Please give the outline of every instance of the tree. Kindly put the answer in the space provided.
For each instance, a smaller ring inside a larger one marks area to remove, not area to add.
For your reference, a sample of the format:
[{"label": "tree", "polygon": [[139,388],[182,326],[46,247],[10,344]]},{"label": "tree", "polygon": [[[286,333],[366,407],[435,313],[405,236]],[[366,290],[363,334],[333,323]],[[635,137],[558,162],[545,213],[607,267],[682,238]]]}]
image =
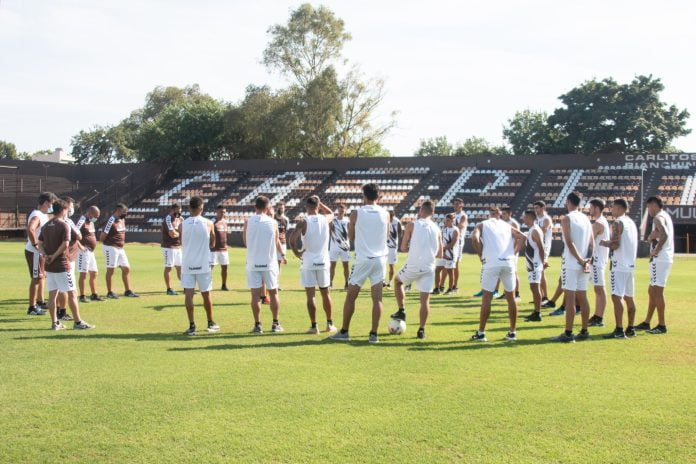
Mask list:
[{"label": "tree", "polygon": [[13,143],[0,140],[0,159],[19,159],[15,144]]},{"label": "tree", "polygon": [[72,149],[71,154],[77,164],[104,164],[133,161],[136,159],[136,153],[128,144],[129,138],[126,129],[121,125],[116,126],[95,126],[92,130],[88,131],[81,130],[78,134],[72,137],[71,142]]},{"label": "tree", "polygon": [[425,139],[421,139],[419,147],[413,155],[421,157],[428,156],[451,156],[453,153],[453,148],[445,135],[433,138]]},{"label": "tree", "polygon": [[489,155],[505,155],[510,154],[504,145],[496,146],[491,144],[483,138],[474,136],[466,139],[455,147],[452,153],[453,156]]},{"label": "tree", "polygon": [[562,135],[557,148],[567,153],[634,153],[659,152],[667,149],[675,138],[689,134],[691,130],[686,128],[686,122],[689,116],[688,111],[679,109],[674,105],[669,106],[660,100],[660,93],[665,89],[660,79],[649,76],[637,76],[629,84],[620,84],[611,78],[587,81],[559,97],[564,106],[556,110],[548,119],[548,125]]},{"label": "tree", "polygon": [[305,89],[331,65],[340,58],[342,49],[351,36],[345,29],[343,20],[337,18],[331,10],[323,6],[316,9],[311,4],[305,3],[290,13],[290,17],[286,25],[277,24],[268,29],[268,33],[271,37],[270,42],[263,53],[263,63],[270,69],[274,69],[285,75],[292,76],[300,87]]},{"label": "tree", "polygon": [[508,124],[503,130],[503,135],[506,141],[510,144],[513,154],[518,155],[545,154],[556,153],[559,149],[559,141],[562,136],[557,130],[549,126],[548,121],[548,114],[544,112],[536,112],[529,110],[525,110],[516,113],[512,119],[508,120]]}]

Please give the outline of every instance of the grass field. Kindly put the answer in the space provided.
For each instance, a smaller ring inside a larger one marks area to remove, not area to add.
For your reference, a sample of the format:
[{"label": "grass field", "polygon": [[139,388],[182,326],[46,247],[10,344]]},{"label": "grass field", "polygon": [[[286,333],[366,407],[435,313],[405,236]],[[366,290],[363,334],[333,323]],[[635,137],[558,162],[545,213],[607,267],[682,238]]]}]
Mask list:
[{"label": "grass field", "polygon": [[[561,346],[547,341],[562,330],[562,319],[548,317],[539,325],[520,322],[517,344],[502,342],[507,327],[505,307],[496,302],[488,332],[490,343],[476,344],[467,340],[477,324],[479,300],[469,297],[478,287],[479,263],[470,255],[461,264],[463,280],[459,297],[434,297],[427,340],[416,340],[414,323],[403,337],[381,334],[381,344],[368,346],[369,302],[361,296],[352,329],[353,341],[343,345],[303,333],[308,326],[296,259],[282,270],[281,317],[286,333],[251,336],[252,321],[243,276],[244,250],[231,251],[231,292],[214,292],[216,319],[222,329],[218,335],[181,336],[187,325],[182,296],[168,297],[162,293],[161,256],[157,247],[132,245],[127,248],[133,269],[134,288],[142,297],[82,305],[83,317],[98,327],[91,332],[50,332],[48,316],[30,318],[25,315],[27,278],[21,242],[0,244],[0,386],[2,435],[0,453],[1,462],[366,462],[478,462],[537,463],[696,462],[696,315],[694,310],[696,259],[679,258],[673,268],[668,291],[668,336],[641,335],[633,340],[605,340],[597,335],[613,330],[613,324],[592,331],[591,341]],[[646,309],[647,262],[640,259],[637,278],[639,317]],[[530,296],[523,276],[521,313],[528,313]],[[416,293],[409,294],[410,322],[416,321]],[[344,292],[333,292],[339,322]],[[384,295],[388,314],[396,308],[391,290]],[[197,307],[198,327],[204,327],[204,311]],[[551,277],[557,279],[559,260],[552,261]],[[265,305],[262,319],[270,329],[270,312]],[[100,291],[104,291],[103,275],[99,276]]]}]

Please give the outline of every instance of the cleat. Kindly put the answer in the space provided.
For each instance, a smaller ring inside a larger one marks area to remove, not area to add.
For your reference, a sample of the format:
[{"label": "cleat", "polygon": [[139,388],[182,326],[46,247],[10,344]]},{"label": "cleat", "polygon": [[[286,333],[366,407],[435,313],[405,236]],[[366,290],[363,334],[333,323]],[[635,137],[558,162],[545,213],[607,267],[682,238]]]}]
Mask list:
[{"label": "cleat", "polygon": [[419,328],[417,332],[417,338],[420,339],[424,339],[426,338],[424,328]]},{"label": "cleat", "polygon": [[327,323],[325,331],[331,334],[335,333],[339,330],[332,324]]},{"label": "cleat", "polygon": [[304,333],[309,334],[320,334],[320,329],[319,331],[318,327],[311,327]]},{"label": "cleat", "polygon": [[586,330],[582,330],[575,336],[575,340],[578,341],[584,341],[589,339],[590,337],[590,335],[588,331]]},{"label": "cleat", "polygon": [[542,308],[546,308],[551,309],[555,308],[555,302],[554,302],[551,300],[545,299],[547,300],[543,300],[541,304]]},{"label": "cleat", "polygon": [[108,292],[106,297],[108,298],[106,299],[117,299],[120,297],[113,292]]},{"label": "cleat", "polygon": [[102,297],[97,294],[93,294],[90,296],[90,300],[93,301],[105,301],[106,299]]},{"label": "cleat", "polygon": [[261,324],[257,324],[252,328],[251,333],[260,334],[264,334]]},{"label": "cleat", "polygon": [[516,302],[520,303],[522,300],[519,294],[517,295],[516,295],[514,299],[515,299]]},{"label": "cleat", "polygon": [[272,325],[271,332],[276,333],[283,332],[284,330],[282,326],[278,323],[273,323]]},{"label": "cleat", "polygon": [[500,294],[498,291],[494,291],[492,298],[495,299],[501,299],[499,298],[504,297],[504,294]]},{"label": "cleat", "polygon": [[59,319],[62,321],[73,321],[73,316],[72,318],[69,314],[68,315],[67,312],[63,313]]},{"label": "cleat", "polygon": [[170,288],[169,287],[166,291],[166,295],[171,296],[176,296],[177,294],[177,292]]},{"label": "cleat", "polygon": [[482,297],[483,293],[483,292],[481,289],[480,291],[472,295],[474,297]]},{"label": "cleat", "polygon": [[125,297],[134,298],[138,298],[139,296],[139,295],[135,293],[131,290],[127,290],[124,294]]},{"label": "cleat", "polygon": [[441,290],[439,288],[435,288],[431,293],[433,295],[437,295],[441,294]]},{"label": "cleat", "polygon": [[605,339],[626,339],[625,333],[624,333],[623,329],[616,328],[613,332],[603,335],[604,340]]},{"label": "cleat", "polygon": [[487,342],[487,339],[484,332],[482,333],[477,331],[472,335],[471,339],[472,341],[481,342]]},{"label": "cleat", "polygon": [[51,330],[56,331],[65,329],[65,326],[59,321],[57,321],[52,323]]},{"label": "cleat", "polygon": [[404,287],[404,291],[407,292],[411,291],[412,286],[410,285],[412,284],[409,284]]},{"label": "cleat", "polygon": [[533,311],[532,313],[525,317],[525,321],[528,322],[541,322],[542,318],[540,312]]},{"label": "cleat", "polygon": [[87,330],[92,329],[96,326],[91,325],[84,321],[80,321],[78,322],[76,321],[73,325],[73,329],[76,330]]},{"label": "cleat", "polygon": [[90,299],[86,298],[88,297],[84,295],[80,295],[79,300],[80,303],[86,304],[90,303]]},{"label": "cleat", "polygon": [[48,308],[48,302],[46,301],[37,301],[36,305],[41,309],[47,310]]},{"label": "cleat", "polygon": [[551,340],[555,342],[566,343],[575,343],[575,338],[572,334],[568,335],[564,332],[557,336],[552,338]]},{"label": "cleat", "polygon": [[647,333],[652,334],[666,334],[667,332],[667,328],[668,327],[659,325],[647,331]]},{"label": "cleat", "polygon": [[632,327],[630,327],[625,330],[625,336],[628,338],[635,338],[637,335],[634,328]]},{"label": "cleat", "polygon": [[209,321],[207,327],[207,332],[212,333],[216,333],[220,331],[220,327],[213,321]]},{"label": "cleat", "polygon": [[368,343],[372,344],[376,344],[380,342],[379,341],[377,334],[371,333],[370,332],[368,339]]},{"label": "cleat", "polygon": [[196,330],[195,326],[190,326],[184,333],[184,335],[189,336],[195,336],[196,334]]},{"label": "cleat", "polygon": [[27,315],[34,316],[38,316],[45,315],[47,311],[45,311],[39,307],[35,306],[30,306],[27,311]]},{"label": "cleat", "polygon": [[401,310],[396,311],[398,312],[393,313],[390,317],[393,319],[402,320],[402,321],[406,321],[406,315],[405,311]]},{"label": "cleat", "polygon": [[450,288],[443,294],[446,295],[453,295],[457,294],[458,290],[457,288]]},{"label": "cleat", "polygon": [[555,310],[549,313],[549,316],[561,316],[565,315],[565,309],[562,305]]},{"label": "cleat", "polygon": [[650,324],[647,322],[641,322],[639,325],[635,326],[634,325],[634,330],[639,330],[646,331],[650,330]]},{"label": "cleat", "polygon": [[517,339],[516,332],[513,332],[509,331],[504,338],[507,341],[517,341]]},{"label": "cleat", "polygon": [[331,340],[338,341],[350,341],[349,333],[347,332],[344,333],[340,331],[335,333],[329,337]]},{"label": "cleat", "polygon": [[223,291],[229,291],[228,287],[224,285],[223,285],[220,290]]},{"label": "cleat", "polygon": [[592,327],[604,327],[604,323],[602,318],[595,315],[590,318],[589,322],[589,326]]}]

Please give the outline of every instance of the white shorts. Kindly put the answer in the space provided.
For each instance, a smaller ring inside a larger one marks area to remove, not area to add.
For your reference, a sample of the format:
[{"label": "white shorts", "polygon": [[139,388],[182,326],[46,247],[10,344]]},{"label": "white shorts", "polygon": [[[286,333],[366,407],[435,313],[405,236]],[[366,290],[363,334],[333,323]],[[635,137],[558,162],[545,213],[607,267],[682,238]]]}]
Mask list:
[{"label": "white shorts", "polygon": [[182,259],[182,250],[179,248],[161,248],[162,253],[164,260],[164,268],[170,268],[175,266],[177,267],[181,267]]},{"label": "white shorts", "polygon": [[348,283],[351,285],[356,285],[362,287],[365,281],[369,279],[371,286],[384,283],[386,272],[386,257],[380,258],[366,259],[354,262],[350,274]]},{"label": "white shorts", "polygon": [[397,249],[395,248],[388,248],[387,263],[391,265],[395,265],[398,261],[398,256]]},{"label": "white shorts", "polygon": [[111,246],[103,245],[103,250],[106,266],[108,268],[124,267],[129,268],[129,263],[124,249]]},{"label": "white shorts", "polygon": [[88,249],[78,251],[77,262],[77,269],[79,273],[98,272],[97,262],[95,255],[93,251]]},{"label": "white shorts", "polygon": [[307,288],[312,288],[316,287],[323,288],[328,288],[330,285],[330,271],[327,267],[326,269],[310,269],[312,270],[302,269],[300,271],[300,280],[302,287]]},{"label": "white shorts", "polygon": [[605,266],[597,266],[593,264],[591,267],[590,280],[593,286],[601,287],[605,287]]},{"label": "white shorts", "polygon": [[336,246],[332,246],[334,247],[330,247],[329,252],[330,261],[333,262],[341,261],[342,262],[350,262],[350,256],[348,250],[344,250]]},{"label": "white shorts", "polygon": [[69,271],[64,272],[60,272],[56,273],[50,272],[46,272],[46,282],[47,288],[49,292],[56,290],[60,292],[68,292],[76,290],[75,281],[73,273]]},{"label": "white shorts", "polygon": [[665,287],[672,267],[672,263],[664,262],[657,262],[653,260],[649,263],[650,282],[650,286]]},{"label": "white shorts", "polygon": [[396,278],[406,286],[415,282],[417,290],[422,293],[428,293],[432,292],[434,285],[434,278],[435,276],[434,269],[426,268],[421,269],[410,267],[406,263],[399,271]]},{"label": "white shorts", "polygon": [[584,272],[582,269],[568,269],[562,266],[561,273],[561,285],[563,290],[574,291],[586,291],[590,274]]},{"label": "white shorts", "polygon": [[219,264],[225,266],[229,264],[229,259],[228,250],[222,251],[210,251],[210,265],[213,266]]},{"label": "white shorts", "polygon": [[611,295],[621,297],[634,297],[634,272],[630,271],[611,270],[610,273],[611,291]]},{"label": "white shorts", "polygon": [[212,290],[212,275],[211,271],[206,273],[192,274],[181,274],[181,287],[185,289],[193,289],[198,288],[202,292],[208,292]]},{"label": "white shorts", "polygon": [[507,292],[512,292],[515,288],[516,284],[515,279],[515,271],[514,267],[504,266],[495,267],[482,269],[481,274],[481,288],[485,291],[490,292],[494,292],[499,279],[502,282],[504,290]]},{"label": "white shorts", "polygon": [[247,270],[247,288],[252,289],[261,288],[265,283],[267,290],[273,290],[278,288],[278,269],[273,270]]},{"label": "white shorts", "polygon": [[529,284],[540,284],[541,282],[542,273],[543,269],[543,265],[536,263],[532,263],[533,267],[531,271],[527,269],[528,280]]},{"label": "white shorts", "polygon": [[439,259],[435,262],[438,267],[443,267],[446,269],[455,269],[457,266],[457,259],[453,260]]}]

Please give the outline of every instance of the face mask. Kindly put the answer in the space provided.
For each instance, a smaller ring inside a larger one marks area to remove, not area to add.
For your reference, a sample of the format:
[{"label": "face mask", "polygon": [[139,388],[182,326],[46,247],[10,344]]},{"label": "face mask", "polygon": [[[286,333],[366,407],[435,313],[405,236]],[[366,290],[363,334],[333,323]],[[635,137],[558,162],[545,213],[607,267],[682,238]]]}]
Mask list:
[{"label": "face mask", "polygon": [[125,219],[127,215],[128,214],[123,214],[118,217],[121,219]]},{"label": "face mask", "polygon": [[179,218],[181,215],[181,213],[177,213],[179,212],[175,213],[174,212],[174,217],[177,218]]},{"label": "face mask", "polygon": [[52,205],[50,206],[49,207],[47,211],[46,214],[52,214],[53,212],[53,206]]},{"label": "face mask", "polygon": [[70,208],[68,211],[69,218],[70,216],[71,218],[74,214],[74,208]]},{"label": "face mask", "polygon": [[89,221],[92,223],[96,223],[97,222],[97,218],[92,217],[90,219],[89,217]]}]

